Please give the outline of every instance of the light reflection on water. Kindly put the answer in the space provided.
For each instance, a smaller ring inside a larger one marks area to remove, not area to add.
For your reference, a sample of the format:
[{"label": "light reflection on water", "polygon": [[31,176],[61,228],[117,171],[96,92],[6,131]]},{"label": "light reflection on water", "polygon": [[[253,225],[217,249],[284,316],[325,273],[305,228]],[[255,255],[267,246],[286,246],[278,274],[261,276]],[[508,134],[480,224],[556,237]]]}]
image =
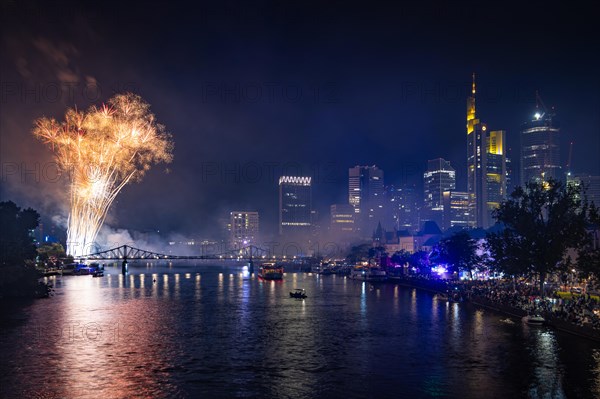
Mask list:
[{"label": "light reflection on water", "polygon": [[[271,397],[530,397],[535,398],[594,397],[600,393],[600,345],[548,329],[500,322],[504,317],[462,304],[446,302],[429,293],[387,284],[374,286],[342,277],[286,272],[284,281],[265,281],[242,273],[240,268],[178,265],[159,266],[147,264],[130,265],[130,275],[123,277],[118,266],[108,267],[105,278],[79,276],[50,278],[56,285],[56,295],[51,299],[37,301],[16,313],[6,312],[1,337],[0,397],[84,398],[238,396]],[[296,288],[306,288],[309,297],[305,300],[290,299],[288,292]]]}]

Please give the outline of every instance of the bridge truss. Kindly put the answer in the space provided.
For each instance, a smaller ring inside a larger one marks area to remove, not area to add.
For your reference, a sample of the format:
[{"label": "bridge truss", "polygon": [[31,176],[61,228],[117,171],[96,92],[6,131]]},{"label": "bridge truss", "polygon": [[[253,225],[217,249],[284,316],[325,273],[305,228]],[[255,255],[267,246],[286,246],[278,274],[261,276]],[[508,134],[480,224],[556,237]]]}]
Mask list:
[{"label": "bridge truss", "polygon": [[123,245],[118,247],[82,256],[79,258],[89,260],[116,260],[120,259],[137,260],[158,260],[162,259],[169,260],[182,260],[205,259],[221,259],[225,260],[230,259],[247,259],[249,260],[269,257],[269,251],[259,247],[253,246],[248,246],[237,250],[233,250],[218,254],[182,256],[182,255],[163,254],[126,245]]}]

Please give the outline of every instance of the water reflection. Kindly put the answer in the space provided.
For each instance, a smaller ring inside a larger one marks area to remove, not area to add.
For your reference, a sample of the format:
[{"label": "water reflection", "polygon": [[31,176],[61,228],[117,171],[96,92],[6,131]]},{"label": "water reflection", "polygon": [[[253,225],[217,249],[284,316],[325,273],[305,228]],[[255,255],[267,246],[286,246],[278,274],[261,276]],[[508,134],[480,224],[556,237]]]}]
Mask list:
[{"label": "water reflection", "polygon": [[566,398],[562,385],[562,371],[558,359],[557,353],[559,349],[557,346],[555,336],[544,328],[537,327],[533,328],[529,326],[523,325],[531,339],[530,343],[534,370],[534,379],[531,381],[529,389],[529,396],[533,398]]},{"label": "water reflection", "polygon": [[[4,359],[0,366],[0,396],[19,397],[115,398],[120,397],[433,397],[596,397],[600,392],[600,349],[596,344],[561,335],[552,330],[499,322],[500,316],[462,304],[448,303],[428,293],[392,285],[376,286],[340,277],[287,273],[283,282],[265,281],[241,274],[241,269],[208,266],[150,265],[142,263],[123,278],[117,267],[103,278],[77,277],[55,278],[56,297],[32,304],[16,326],[3,330],[0,349]],[[295,288],[305,288],[310,296],[305,300],[291,299],[288,292]]]}]

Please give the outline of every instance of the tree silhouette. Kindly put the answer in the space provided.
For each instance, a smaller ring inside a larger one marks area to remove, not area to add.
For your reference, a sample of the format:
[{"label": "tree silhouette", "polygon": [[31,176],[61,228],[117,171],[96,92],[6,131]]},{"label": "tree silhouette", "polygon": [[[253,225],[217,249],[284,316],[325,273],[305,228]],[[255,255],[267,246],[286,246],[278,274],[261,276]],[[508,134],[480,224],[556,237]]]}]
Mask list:
[{"label": "tree silhouette", "polygon": [[566,264],[566,256],[568,248],[577,248],[588,239],[585,228],[586,224],[587,204],[582,204],[580,198],[581,190],[578,186],[565,185],[555,179],[539,183],[535,182],[527,183],[525,188],[517,187],[508,200],[502,203],[495,213],[495,217],[504,227],[502,231],[487,234],[487,247],[494,265],[503,272],[510,275],[539,275],[540,291],[544,296],[544,283],[548,274],[558,271]]},{"label": "tree silhouette", "polygon": [[478,248],[477,241],[471,237],[466,231],[460,231],[447,238],[442,239],[438,245],[437,252],[437,257],[440,263],[448,264],[452,273],[461,271],[468,272],[472,279],[472,269],[479,263],[481,259],[476,252]]},{"label": "tree silhouette", "polygon": [[8,266],[23,265],[26,260],[33,260],[36,255],[36,249],[34,241],[29,233],[38,226],[40,216],[37,211],[29,208],[23,210],[10,200],[6,202],[0,202],[0,266]]}]

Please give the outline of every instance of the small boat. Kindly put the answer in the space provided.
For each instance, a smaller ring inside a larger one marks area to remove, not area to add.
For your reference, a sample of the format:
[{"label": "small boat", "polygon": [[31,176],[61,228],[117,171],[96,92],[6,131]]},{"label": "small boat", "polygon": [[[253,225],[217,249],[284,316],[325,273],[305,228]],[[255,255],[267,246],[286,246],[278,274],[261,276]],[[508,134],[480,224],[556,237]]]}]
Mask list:
[{"label": "small boat", "polygon": [[93,278],[94,277],[102,277],[104,276],[104,272],[102,270],[98,270],[96,271],[91,274]]},{"label": "small boat", "polygon": [[536,315],[532,315],[524,316],[522,320],[526,323],[530,325],[541,325],[545,323],[545,319],[540,315],[538,314],[534,314]]},{"label": "small boat", "polygon": [[515,322],[509,318],[505,318],[507,319],[501,319],[500,322],[507,324],[515,324]]},{"label": "small boat", "polygon": [[437,293],[436,296],[438,300],[449,300],[449,298],[448,294],[444,293]]},{"label": "small boat", "polygon": [[293,298],[303,299],[308,298],[304,289],[296,289],[292,292],[290,292],[290,297]]}]

